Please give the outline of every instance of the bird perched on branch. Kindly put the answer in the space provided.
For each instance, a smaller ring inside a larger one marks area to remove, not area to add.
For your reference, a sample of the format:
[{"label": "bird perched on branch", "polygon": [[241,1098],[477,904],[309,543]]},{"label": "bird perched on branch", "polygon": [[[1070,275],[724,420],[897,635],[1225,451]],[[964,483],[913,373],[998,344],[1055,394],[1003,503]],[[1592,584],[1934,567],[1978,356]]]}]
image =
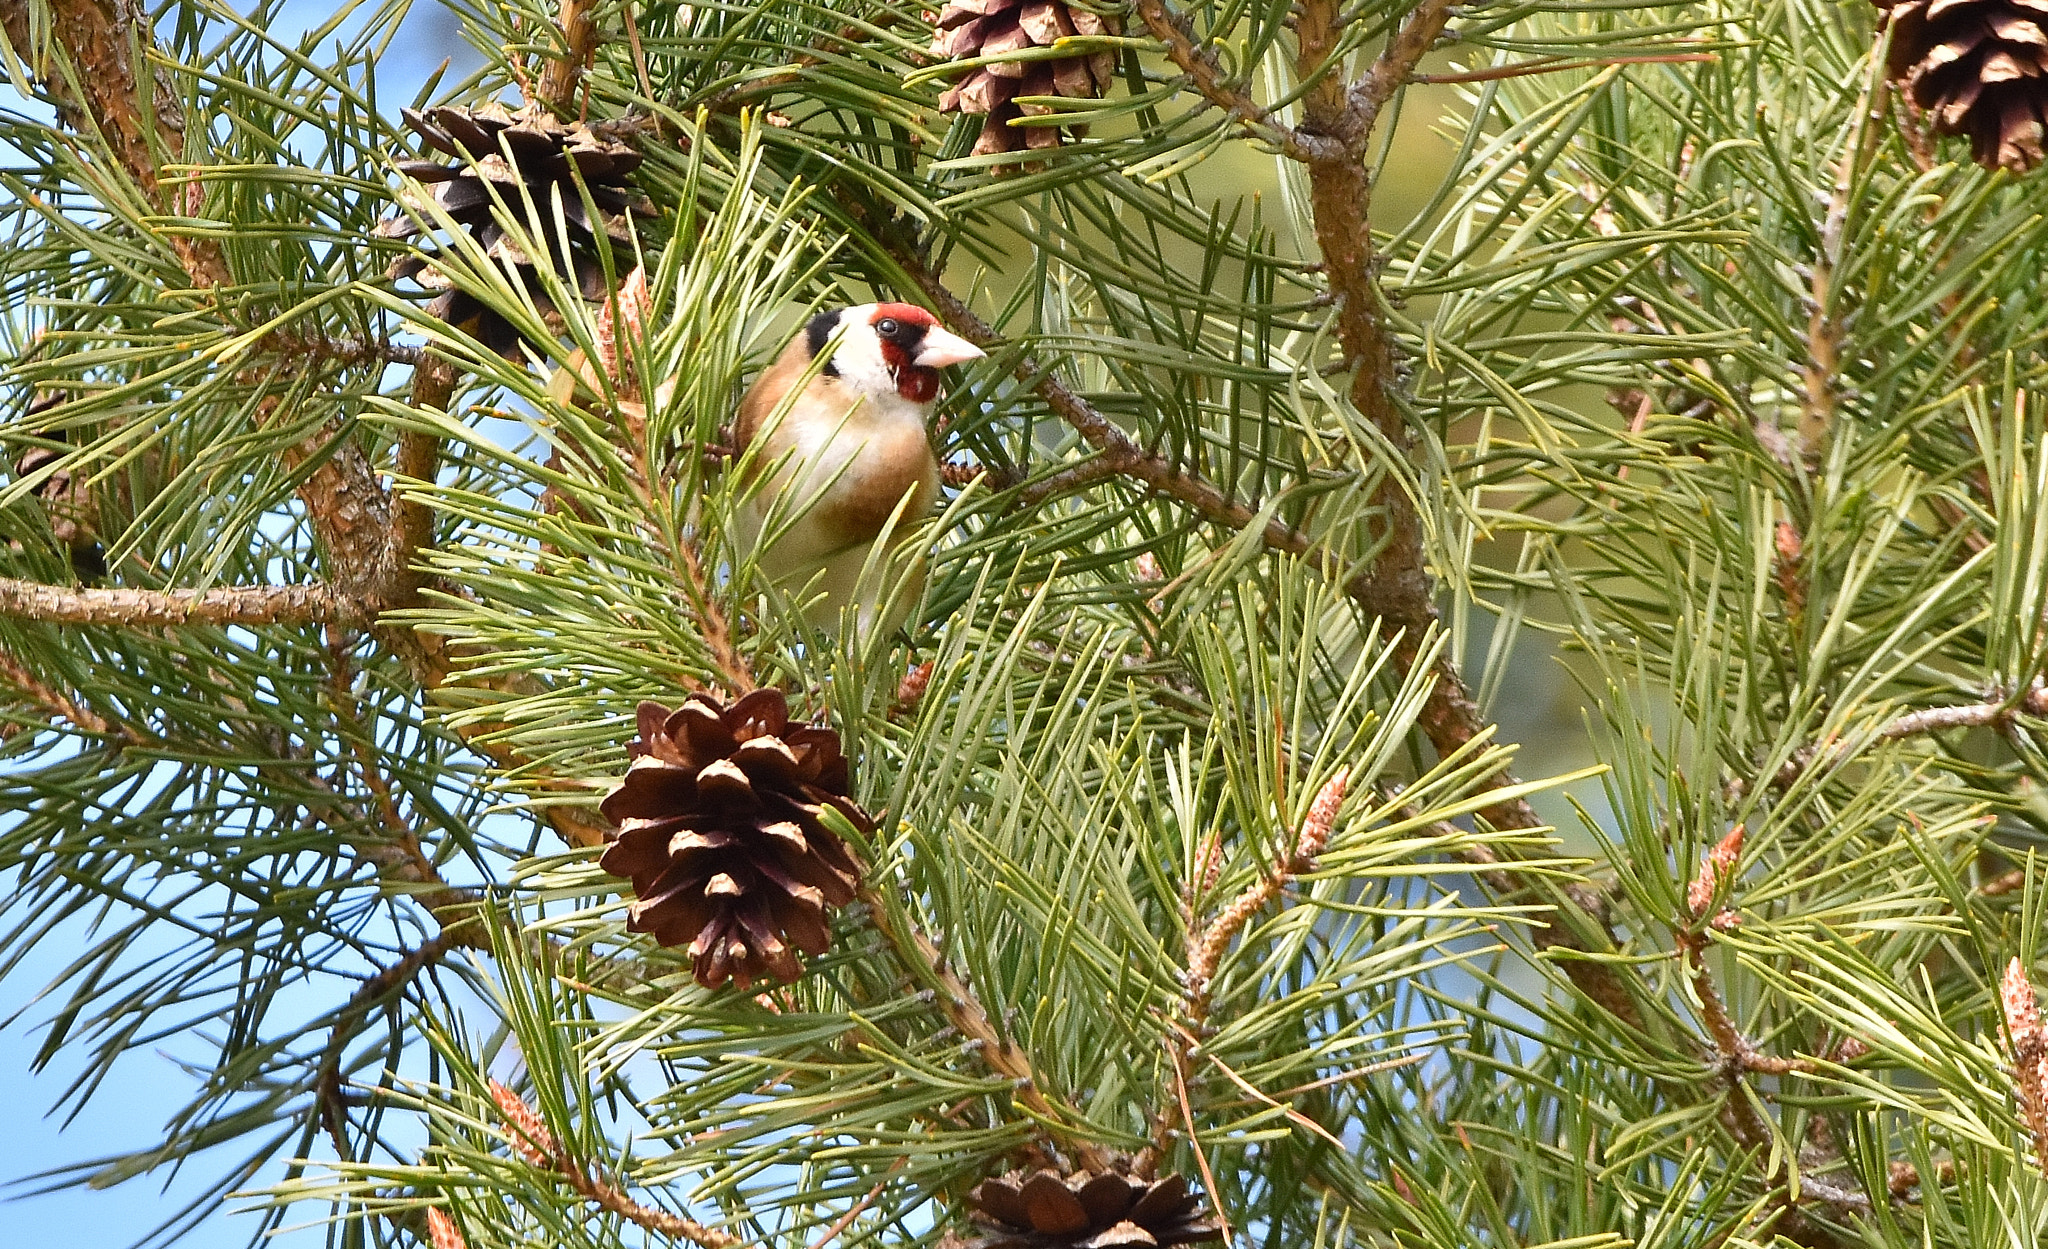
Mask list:
[{"label": "bird perched on branch", "polygon": [[[863,584],[862,573],[887,529],[887,556],[897,554],[908,528],[929,511],[937,496],[940,469],[927,436],[927,420],[941,396],[941,369],[984,357],[982,350],[944,329],[923,308],[901,303],[873,303],[822,312],[812,319],[746,393],[737,418],[734,442],[757,478],[740,509],[741,536],[767,577],[792,591],[816,595],[808,614],[820,626],[836,625],[842,605],[857,605],[861,631],[898,625],[922,586],[922,556],[909,576],[896,559],[878,559],[871,580]],[[881,599],[895,581],[895,597]]]}]

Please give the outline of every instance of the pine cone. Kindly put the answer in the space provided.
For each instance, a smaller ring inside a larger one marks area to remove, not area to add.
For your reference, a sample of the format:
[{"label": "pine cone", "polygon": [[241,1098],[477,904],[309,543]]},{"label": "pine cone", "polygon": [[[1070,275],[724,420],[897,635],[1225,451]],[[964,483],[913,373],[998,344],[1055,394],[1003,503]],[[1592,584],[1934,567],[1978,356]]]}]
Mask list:
[{"label": "pine cone", "polygon": [[1875,0],[1888,14],[1892,30],[1887,69],[1890,77],[1903,85],[1910,100],[1929,114],[1938,133],[1970,136],[1974,160],[1985,167],[2025,172],[2043,158],[2044,118],[2048,118],[2048,4],[2048,0]]},{"label": "pine cone", "polygon": [[[432,187],[431,200],[469,233],[492,260],[522,281],[545,316],[556,311],[540,290],[536,261],[494,220],[492,189],[516,217],[523,220],[522,186],[541,216],[547,265],[587,301],[598,302],[607,294],[604,273],[594,242],[600,231],[618,245],[631,245],[634,218],[655,216],[651,203],[624,180],[641,165],[642,156],[625,143],[605,138],[583,123],[565,124],[536,106],[513,113],[494,103],[471,109],[448,107],[402,111],[406,124],[430,148],[456,159],[447,165],[428,160],[400,162],[400,171]],[[429,314],[452,326],[465,327],[485,345],[510,359],[519,358],[519,336],[510,323],[461,289],[425,255],[410,255],[391,264],[389,277],[415,279],[421,286],[441,292],[426,306]],[[409,239],[430,229],[406,215],[381,222],[379,235]],[[566,255],[550,221],[558,198],[568,230]],[[598,215],[590,217],[575,179],[578,171]]]},{"label": "pine cone", "polygon": [[[1018,117],[1050,114],[1054,109],[1043,104],[1017,104],[1018,97],[1055,96],[1070,98],[1098,98],[1112,84],[1116,57],[1107,50],[1036,60],[1009,60],[977,67],[941,97],[940,109],[987,116],[973,155],[1055,148],[1062,143],[1060,126],[1014,127],[1008,123]],[[1115,20],[1059,0],[949,0],[938,16],[932,47],[934,55],[954,60],[998,56],[1037,47],[1050,47],[1064,37],[1115,34]]]},{"label": "pine cone", "polygon": [[695,976],[708,989],[733,979],[742,989],[769,977],[791,982],[802,972],[796,949],[816,957],[830,945],[826,906],[843,906],[855,897],[861,873],[857,862],[819,816],[830,805],[865,832],[873,823],[849,797],[849,770],[836,730],[789,724],[785,694],[761,688],[728,707],[698,693],[674,711],[645,701],[638,708],[639,738],[628,745],[632,763],[620,786],[605,799],[600,810],[621,829],[599,861],[606,871],[630,878],[637,899],[630,908],[629,931],[652,933],[664,947],[688,943]]},{"label": "pine cone", "polygon": [[1026,1175],[1022,1171],[980,1183],[967,1197],[975,1221],[985,1234],[963,1242],[960,1249],[1149,1249],[1219,1240],[1222,1234],[1199,1193],[1190,1193],[1184,1177],[1174,1174],[1150,1183],[1123,1172],[1080,1172],[1063,1178],[1048,1170]]}]

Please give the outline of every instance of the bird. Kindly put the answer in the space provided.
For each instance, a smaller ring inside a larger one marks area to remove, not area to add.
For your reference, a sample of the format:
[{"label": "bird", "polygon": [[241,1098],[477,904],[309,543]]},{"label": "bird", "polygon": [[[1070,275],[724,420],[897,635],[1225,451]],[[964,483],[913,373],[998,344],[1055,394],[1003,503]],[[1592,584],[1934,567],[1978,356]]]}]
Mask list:
[{"label": "bird", "polygon": [[877,559],[873,585],[862,578],[879,541],[894,558],[936,500],[941,472],[927,434],[927,421],[942,395],[942,369],[984,358],[984,351],[941,326],[929,311],[908,303],[878,302],[822,311],[812,317],[742,397],[732,441],[743,465],[742,498],[735,512],[742,548],[769,582],[810,597],[805,616],[816,626],[832,631],[846,606],[857,608],[856,626],[862,636],[899,626],[923,587],[923,554],[913,553],[909,573],[897,558]]}]

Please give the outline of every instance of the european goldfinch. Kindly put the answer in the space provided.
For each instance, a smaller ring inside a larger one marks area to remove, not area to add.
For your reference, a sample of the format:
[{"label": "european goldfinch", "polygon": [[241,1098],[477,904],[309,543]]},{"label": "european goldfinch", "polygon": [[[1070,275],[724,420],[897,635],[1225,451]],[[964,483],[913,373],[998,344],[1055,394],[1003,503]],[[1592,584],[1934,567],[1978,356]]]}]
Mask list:
[{"label": "european goldfinch", "polygon": [[[754,554],[759,571],[786,590],[813,598],[808,613],[814,624],[836,626],[842,606],[856,606],[860,632],[897,626],[922,588],[922,554],[913,553],[914,571],[905,572],[900,546],[938,498],[939,466],[927,437],[927,419],[941,396],[941,369],[981,358],[983,351],[939,326],[930,312],[904,303],[873,303],[822,312],[812,319],[746,393],[738,414],[734,440],[753,477],[737,513],[743,550]],[[861,575],[887,529],[887,548],[865,584]],[[897,592],[886,604],[880,600],[893,582]]]}]

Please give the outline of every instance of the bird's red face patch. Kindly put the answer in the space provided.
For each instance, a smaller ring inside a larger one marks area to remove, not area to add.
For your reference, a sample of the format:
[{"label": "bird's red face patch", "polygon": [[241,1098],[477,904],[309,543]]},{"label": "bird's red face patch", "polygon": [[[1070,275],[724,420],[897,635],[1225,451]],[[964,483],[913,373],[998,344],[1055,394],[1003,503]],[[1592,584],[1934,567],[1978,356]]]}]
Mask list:
[{"label": "bird's red face patch", "polygon": [[937,369],[915,366],[912,362],[920,352],[925,332],[936,322],[929,312],[913,305],[898,303],[883,303],[876,306],[870,322],[876,330],[883,360],[895,378],[898,392],[904,399],[917,404],[931,403],[937,396],[942,382]]}]

